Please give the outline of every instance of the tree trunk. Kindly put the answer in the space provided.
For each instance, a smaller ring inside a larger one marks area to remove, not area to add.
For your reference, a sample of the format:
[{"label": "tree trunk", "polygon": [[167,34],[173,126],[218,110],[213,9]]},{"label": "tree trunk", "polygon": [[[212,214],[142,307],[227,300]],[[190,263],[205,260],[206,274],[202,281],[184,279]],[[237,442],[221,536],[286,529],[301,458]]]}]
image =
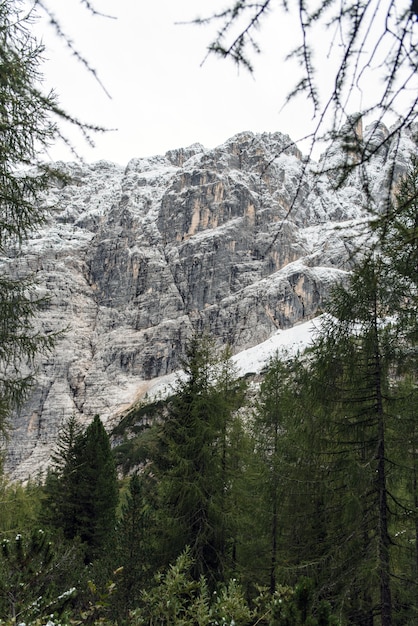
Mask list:
[{"label": "tree trunk", "polygon": [[390,565],[389,552],[390,540],[388,530],[388,522],[387,515],[388,511],[387,502],[385,444],[385,434],[384,413],[382,391],[382,367],[379,342],[377,303],[375,299],[375,304],[373,324],[373,329],[375,344],[375,378],[376,410],[378,423],[377,428],[378,441],[377,452],[377,486],[379,506],[378,518],[379,522],[378,534],[379,548],[380,605],[381,605],[381,626],[392,626],[392,606],[390,576]]}]

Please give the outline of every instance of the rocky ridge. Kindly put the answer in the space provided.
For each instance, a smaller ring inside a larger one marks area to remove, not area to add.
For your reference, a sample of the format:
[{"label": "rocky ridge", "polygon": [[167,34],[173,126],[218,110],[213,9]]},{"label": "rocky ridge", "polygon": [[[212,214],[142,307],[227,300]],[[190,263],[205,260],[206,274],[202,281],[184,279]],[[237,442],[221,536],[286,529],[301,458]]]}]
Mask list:
[{"label": "rocky ridge", "polygon": [[[23,480],[46,466],[61,423],[73,413],[87,424],[97,412],[110,427],[125,410],[146,394],[157,379],[177,370],[187,339],[195,329],[206,329],[221,343],[230,343],[235,354],[268,340],[273,334],[315,317],[335,280],[349,270],[353,251],[365,243],[365,201],[358,169],[336,190],[331,172],[317,172],[342,158],[341,148],[335,147],[316,164],[304,158],[289,137],[280,133],[258,135],[245,131],[211,151],[197,144],[156,157],[132,159],[125,168],[104,161],[92,164],[59,163],[58,167],[69,179],[52,181],[46,200],[51,212],[47,224],[26,243],[19,267],[13,259],[3,260],[15,272],[30,271],[37,278],[39,292],[50,299],[38,322],[46,332],[66,328],[53,353],[39,357],[36,388],[21,411],[13,417],[13,429],[7,452],[6,470],[12,478]],[[384,201],[391,169],[391,151],[395,154],[399,174],[403,172],[416,145],[410,133],[393,139],[372,156],[365,169],[377,206]],[[389,133],[383,125],[372,125],[364,133],[371,146],[377,133]]]}]

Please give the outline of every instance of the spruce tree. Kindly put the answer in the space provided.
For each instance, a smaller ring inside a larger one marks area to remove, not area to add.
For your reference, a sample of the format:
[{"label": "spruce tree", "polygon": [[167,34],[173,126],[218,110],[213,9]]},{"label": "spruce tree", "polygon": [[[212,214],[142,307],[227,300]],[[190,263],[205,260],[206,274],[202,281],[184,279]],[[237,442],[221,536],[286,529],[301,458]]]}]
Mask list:
[{"label": "spruce tree", "polygon": [[195,576],[206,575],[212,582],[223,578],[225,569],[231,560],[230,517],[226,500],[227,486],[229,480],[227,454],[229,421],[240,396],[239,387],[220,365],[212,341],[206,336],[194,336],[189,343],[184,364],[185,379],[179,380],[176,392],[170,402],[168,415],[161,429],[161,452],[159,466],[159,488],[161,508],[161,520],[166,536],[166,555],[170,555],[168,562],[174,559],[188,546],[193,560]]},{"label": "spruce tree", "polygon": [[116,522],[116,509],[118,501],[118,485],[115,465],[108,436],[98,415],[97,414],[84,433],[81,433],[74,418],[70,419],[63,431],[54,457],[56,464],[48,476],[45,487],[46,495],[45,520],[55,527],[61,529],[68,540],[78,536],[85,545],[86,553],[86,562],[96,560],[113,538]]},{"label": "spruce tree", "polygon": [[[56,333],[41,330],[36,322],[38,313],[46,303],[45,298],[39,296],[35,279],[22,255],[22,246],[31,234],[44,223],[47,217],[44,195],[52,177],[63,176],[41,160],[51,144],[59,138],[70,146],[60,127],[63,121],[81,132],[84,139],[91,143],[91,133],[105,130],[95,125],[84,123],[59,106],[54,92],[43,92],[41,69],[43,57],[43,47],[30,32],[36,6],[48,14],[58,34],[97,80],[97,76],[67,37],[45,3],[35,2],[30,9],[23,0],[0,0],[0,260],[0,434],[8,434],[10,413],[22,405],[33,384],[35,355],[53,348],[56,341]],[[97,14],[89,1],[86,8]]]},{"label": "spruce tree", "polygon": [[66,605],[77,594],[76,586],[79,582],[81,561],[78,545],[63,545],[53,540],[49,534],[40,529],[34,529],[30,532],[13,534],[2,539],[0,547],[0,618],[8,624],[25,623],[29,624],[46,623],[52,614],[60,615]]},{"label": "spruce tree", "polygon": [[41,521],[55,528],[60,528],[67,539],[73,539],[77,533],[76,515],[77,501],[76,483],[75,478],[77,474],[79,461],[76,451],[78,443],[82,435],[82,428],[73,414],[60,431],[56,447],[51,456],[52,463],[47,475],[43,489],[45,497],[44,504],[41,514]]},{"label": "spruce tree", "polygon": [[392,290],[396,295],[398,302],[396,314],[396,322],[401,332],[400,353],[400,359],[407,368],[412,366],[417,372],[415,352],[410,349],[418,344],[418,320],[417,316],[418,306],[418,158],[413,155],[406,174],[400,181],[394,201],[389,204],[386,211],[373,220],[372,225],[378,236],[378,246],[381,254],[385,260],[385,271]]},{"label": "spruce tree", "polygon": [[244,474],[246,473],[249,436],[246,432],[243,422],[242,412],[245,407],[247,387],[246,381],[239,377],[238,371],[232,362],[232,353],[230,347],[226,346],[219,355],[219,361],[216,366],[216,371],[213,391],[218,399],[217,403],[220,411],[219,420],[220,431],[217,440],[217,452],[220,458],[221,474],[220,480],[221,486],[220,511],[221,529],[220,543],[222,547],[223,575],[232,574],[237,570],[239,560],[240,528],[246,513],[247,500],[242,498]]},{"label": "spruce tree", "polygon": [[262,461],[262,476],[260,488],[265,490],[265,497],[264,509],[267,513],[266,525],[269,532],[267,564],[269,562],[269,585],[270,593],[273,594],[276,588],[276,582],[278,555],[279,529],[279,517],[284,498],[283,471],[284,452],[283,445],[286,441],[285,433],[289,416],[289,367],[276,355],[270,361],[261,385],[254,427],[254,432],[256,439],[256,449]]},{"label": "spruce tree", "polygon": [[126,502],[122,508],[121,518],[117,524],[115,565],[121,569],[117,582],[117,586],[112,605],[114,614],[120,619],[126,619],[130,610],[136,608],[140,605],[141,594],[144,589],[148,588],[152,580],[154,572],[152,568],[153,560],[153,553],[155,549],[153,526],[155,526],[155,520],[154,509],[149,506],[145,492],[146,484],[136,472],[131,478],[129,484],[129,489]]},{"label": "spruce tree", "polygon": [[[299,584],[301,571],[312,579],[313,584],[317,584],[323,567],[322,558],[327,549],[326,512],[327,507],[323,484],[319,475],[319,458],[320,444],[313,414],[312,398],[308,396],[308,387],[305,370],[298,358],[280,357],[276,354],[269,362],[260,387],[253,423],[253,439],[259,467],[258,486],[259,534],[264,540],[260,551],[263,556],[265,581],[272,595],[277,587],[284,584],[294,586]],[[321,597],[315,597],[316,604]]]},{"label": "spruce tree", "polygon": [[328,530],[334,537],[334,548],[329,556],[333,563],[332,578],[328,582],[328,590],[340,584],[340,597],[345,597],[347,616],[357,624],[372,624],[374,615],[379,614],[381,626],[392,626],[392,581],[389,491],[391,464],[393,425],[389,396],[390,382],[389,375],[395,340],[390,325],[385,321],[396,305],[390,288],[384,279],[379,258],[367,257],[355,270],[347,286],[341,285],[334,290],[329,317],[313,350],[313,365],[311,376],[316,395],[324,407],[318,426],[323,434],[323,445],[321,451],[323,474],[336,515],[332,516]]},{"label": "spruce tree", "polygon": [[76,502],[75,525],[76,534],[87,545],[86,560],[93,561],[102,555],[106,546],[110,546],[113,539],[116,522],[116,509],[118,502],[118,485],[115,465],[111,450],[109,438],[98,415],[96,415],[82,437],[78,439],[75,448],[76,468],[74,472],[74,482]]}]

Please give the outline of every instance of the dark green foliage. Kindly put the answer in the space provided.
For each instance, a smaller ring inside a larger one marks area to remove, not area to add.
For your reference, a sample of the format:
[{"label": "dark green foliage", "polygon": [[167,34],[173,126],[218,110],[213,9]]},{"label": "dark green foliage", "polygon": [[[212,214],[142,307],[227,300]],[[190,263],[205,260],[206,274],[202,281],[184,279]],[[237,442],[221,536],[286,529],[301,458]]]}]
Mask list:
[{"label": "dark green foliage", "polygon": [[30,171],[27,166],[37,164],[37,152],[47,146],[54,134],[54,127],[49,118],[49,113],[55,106],[54,97],[42,95],[37,86],[39,78],[38,71],[42,50],[27,31],[28,23],[19,13],[20,3],[12,0],[1,0],[0,5],[0,121],[0,256],[9,260],[3,260],[0,270],[0,429],[4,431],[6,417],[12,409],[22,403],[32,381],[31,372],[27,365],[32,363],[35,354],[42,349],[49,349],[53,344],[54,336],[35,331],[33,323],[42,301],[31,284],[31,278],[22,268],[15,277],[20,245],[44,220],[45,212],[39,198],[49,181],[49,172],[42,166]]},{"label": "dark green foliage", "polygon": [[[349,282],[335,290],[330,309],[331,313],[311,354],[310,381],[313,405],[321,435],[317,451],[320,461],[320,477],[325,488],[327,516],[326,528],[329,549],[323,554],[324,562],[331,566],[321,584],[326,596],[341,604],[342,613],[350,623],[370,624],[377,614],[381,625],[390,626],[398,618],[395,597],[405,590],[411,571],[403,570],[398,579],[395,569],[405,567],[405,552],[401,548],[408,508],[413,506],[410,497],[406,506],[404,481],[407,475],[413,480],[413,463],[407,457],[418,444],[405,405],[400,412],[399,397],[400,388],[393,375],[397,368],[398,348],[402,336],[396,323],[397,287],[387,280],[385,260],[375,255],[365,258],[355,270]],[[415,613],[411,606],[410,615]]]},{"label": "dark green foliage", "polygon": [[48,619],[51,614],[61,612],[66,603],[77,593],[73,585],[78,585],[78,578],[81,568],[80,552],[77,545],[65,546],[53,543],[43,530],[34,530],[33,532],[23,535],[19,533],[12,538],[2,540],[0,560],[0,614],[2,618],[8,619],[13,623],[30,623],[35,619]]},{"label": "dark green foliage", "polygon": [[308,389],[305,369],[297,359],[276,355],[269,363],[261,384],[252,425],[255,450],[259,468],[254,516],[258,517],[259,568],[263,573],[262,583],[269,586],[271,594],[279,584],[287,584],[293,587],[299,579],[301,566],[316,582],[316,576],[324,567],[322,557],[327,548],[326,515],[325,507],[326,495],[318,473],[318,433],[313,417],[313,404],[302,391]]},{"label": "dark green foliage", "polygon": [[106,546],[111,545],[116,523],[116,509],[118,501],[118,486],[115,466],[108,436],[99,417],[95,417],[84,433],[80,433],[74,419],[71,419],[64,430],[55,455],[55,466],[48,476],[46,483],[46,504],[47,518],[54,527],[61,529],[67,539],[79,537],[86,547],[86,562],[93,561],[102,554]]},{"label": "dark green foliage", "polygon": [[222,490],[222,474],[221,459],[217,446],[221,432],[221,402],[213,388],[213,358],[208,342],[202,343],[195,338],[188,347],[186,369],[187,380],[179,382],[177,393],[173,398],[169,407],[169,415],[162,428],[162,462],[160,461],[160,482],[161,506],[166,516],[167,532],[167,546],[173,557],[181,552],[186,546],[190,546],[192,557],[196,567],[196,578],[205,573],[219,578],[224,547],[221,543],[222,535],[220,513],[220,501]]},{"label": "dark green foliage", "polygon": [[316,395],[327,409],[320,426],[324,435],[322,453],[323,462],[329,469],[329,477],[324,476],[329,485],[329,496],[340,519],[336,518],[328,530],[335,538],[334,556],[333,579],[328,582],[329,588],[339,583],[352,607],[348,611],[358,623],[369,620],[377,609],[382,615],[382,625],[391,625],[392,602],[391,598],[390,541],[388,523],[388,440],[389,434],[388,375],[391,351],[391,338],[387,328],[379,321],[391,312],[391,295],[379,273],[379,262],[368,257],[354,273],[348,288],[340,287],[334,293],[331,309],[333,316],[324,327],[323,336],[315,348],[315,371],[312,376]]},{"label": "dark green foliage", "polygon": [[253,427],[257,456],[260,462],[261,482],[260,489],[263,495],[261,509],[264,513],[264,527],[267,531],[266,542],[266,552],[264,556],[265,567],[269,566],[269,583],[270,593],[274,592],[276,584],[280,536],[284,530],[280,528],[283,511],[284,501],[289,491],[289,484],[285,484],[284,475],[287,471],[286,462],[286,448],[289,444],[286,434],[295,412],[294,391],[291,384],[292,366],[290,362],[282,361],[277,355],[270,361],[260,389],[259,398]]},{"label": "dark green foliage", "polygon": [[77,446],[82,434],[82,429],[73,415],[64,425],[60,433],[55,451],[51,457],[53,465],[46,478],[44,489],[46,497],[41,516],[42,522],[62,530],[65,538],[72,539],[76,536],[77,488],[76,478],[80,461],[77,454]]},{"label": "dark green foliage", "polygon": [[233,374],[226,367],[226,359],[218,359],[209,338],[195,336],[189,345],[184,366],[187,379],[179,381],[176,395],[170,401],[167,418],[161,427],[160,450],[156,465],[159,478],[160,511],[164,525],[166,544],[165,552],[175,558],[186,546],[190,547],[196,578],[205,575],[216,580],[222,579],[225,567],[231,562],[230,519],[227,486],[230,482],[228,451],[232,413],[240,403],[240,387]]},{"label": "dark green foliage", "polygon": [[141,605],[141,592],[150,586],[154,573],[152,568],[153,560],[153,553],[156,547],[156,537],[152,530],[155,525],[155,510],[149,506],[149,500],[145,496],[144,491],[147,487],[147,483],[135,473],[130,480],[126,502],[122,509],[122,514],[116,529],[116,551],[114,562],[120,569],[118,574],[116,591],[112,600],[112,611],[120,619],[126,619],[131,608]]},{"label": "dark green foliage", "polygon": [[77,466],[74,472],[74,484],[76,496],[75,509],[75,521],[74,536],[78,536],[87,546],[87,560],[93,560],[99,557],[105,547],[111,545],[116,523],[116,509],[118,501],[118,490],[116,472],[110,446],[109,438],[98,415],[97,414],[82,437],[78,439],[74,449]]},{"label": "dark green foliage", "polygon": [[418,308],[418,158],[413,155],[407,174],[401,179],[395,201],[389,204],[386,212],[376,217],[372,224],[379,237],[379,245],[385,260],[384,270],[391,285],[392,292],[397,299],[396,310],[396,322],[399,328],[400,340],[397,347],[405,371],[408,367],[412,367],[416,370],[416,350],[411,349],[418,344],[418,320],[417,316]]}]

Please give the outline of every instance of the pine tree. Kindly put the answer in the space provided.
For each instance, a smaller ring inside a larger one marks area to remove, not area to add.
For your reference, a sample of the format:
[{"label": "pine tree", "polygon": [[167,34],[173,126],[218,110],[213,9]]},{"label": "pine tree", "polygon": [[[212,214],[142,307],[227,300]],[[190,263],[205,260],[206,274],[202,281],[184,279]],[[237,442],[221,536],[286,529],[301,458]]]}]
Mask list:
[{"label": "pine tree", "polygon": [[396,615],[400,615],[399,623],[403,623],[402,618],[409,619],[411,624],[418,620],[418,608],[416,588],[418,577],[418,425],[417,417],[418,393],[416,377],[413,372],[395,381],[393,392],[394,400],[392,408],[394,418],[393,443],[396,454],[392,471],[393,475],[389,486],[391,497],[395,500],[391,505],[392,516],[390,520],[391,526],[393,570],[395,580],[400,582],[395,586],[394,597],[394,603]]},{"label": "pine tree", "polygon": [[331,314],[313,351],[314,355],[312,377],[316,391],[326,410],[319,425],[324,435],[324,444],[321,451],[324,475],[336,514],[329,529],[335,539],[333,580],[329,582],[329,589],[340,581],[347,598],[352,598],[351,617],[358,624],[371,624],[375,613],[379,613],[382,626],[392,626],[392,606],[391,551],[389,495],[390,457],[389,443],[392,433],[390,406],[388,402],[390,381],[389,374],[395,340],[386,319],[394,310],[393,294],[384,279],[379,258],[367,257],[353,274],[347,287],[341,286],[335,289],[330,308]]},{"label": "pine tree", "polygon": [[290,365],[285,363],[277,355],[270,360],[260,389],[258,405],[254,425],[254,430],[257,451],[262,460],[262,476],[260,488],[265,490],[265,501],[264,508],[268,511],[266,525],[269,530],[268,551],[269,555],[265,561],[270,563],[269,580],[270,593],[273,594],[276,588],[276,582],[278,555],[280,507],[283,506],[284,494],[283,474],[286,437],[285,433],[289,419],[289,399],[290,390],[289,375]]},{"label": "pine tree", "polygon": [[111,450],[109,438],[98,415],[97,414],[86,430],[83,437],[79,438],[75,447],[76,469],[74,473],[74,482],[76,498],[76,533],[87,546],[86,561],[95,560],[102,554],[105,547],[110,546],[114,535],[116,520],[116,509],[118,501],[118,485],[115,465]]},{"label": "pine tree", "polygon": [[[259,465],[258,487],[259,535],[264,537],[264,544],[261,550],[270,593],[273,594],[278,585],[299,585],[301,569],[318,587],[328,540],[325,520],[327,513],[326,495],[323,483],[319,475],[319,461],[320,443],[313,413],[314,408],[308,392],[309,387],[305,370],[298,358],[280,357],[276,354],[269,362],[260,388],[253,424],[255,451]],[[316,605],[320,598],[315,597]]]},{"label": "pine tree", "polygon": [[118,568],[122,568],[121,573],[118,577],[116,593],[112,603],[114,613],[121,619],[126,619],[130,610],[139,607],[142,591],[150,585],[154,572],[152,568],[153,560],[153,553],[155,549],[153,528],[155,524],[154,509],[149,506],[144,490],[146,489],[146,482],[136,473],[130,478],[129,489],[126,502],[122,509],[121,518],[117,525],[116,540],[116,551],[115,562]]},{"label": "pine tree", "polygon": [[240,527],[247,503],[242,501],[242,483],[246,469],[246,457],[248,437],[242,422],[242,411],[245,406],[247,386],[246,381],[239,377],[238,371],[231,361],[232,353],[230,347],[226,346],[219,356],[219,362],[216,366],[214,388],[220,412],[219,419],[220,430],[216,445],[220,461],[221,474],[220,479],[221,486],[220,511],[221,529],[220,542],[223,554],[223,576],[234,573],[238,565],[239,557]]},{"label": "pine tree", "polygon": [[159,472],[159,490],[161,498],[161,521],[167,535],[166,553],[170,556],[169,561],[174,560],[188,545],[193,559],[195,576],[205,575],[212,581],[222,579],[226,565],[231,559],[230,551],[231,543],[228,530],[230,519],[225,495],[229,479],[226,475],[228,468],[227,451],[231,413],[237,407],[237,400],[240,396],[239,386],[225,370],[225,366],[221,369],[211,341],[208,337],[194,336],[188,347],[184,367],[186,378],[178,382],[177,390],[170,403],[168,416],[161,429],[161,454]]},{"label": "pine tree", "polygon": [[1,0],[0,6],[0,121],[0,255],[3,259],[0,268],[0,430],[5,431],[5,421],[11,410],[23,402],[32,382],[31,370],[26,363],[32,364],[35,355],[39,350],[51,348],[54,341],[54,336],[35,331],[33,320],[43,302],[36,293],[29,274],[21,268],[17,273],[16,266],[19,262],[20,247],[32,231],[44,221],[45,211],[39,197],[49,181],[49,172],[37,162],[38,150],[46,147],[54,135],[55,129],[48,115],[56,106],[53,95],[45,96],[39,90],[39,68],[42,50],[28,31],[28,24],[19,11],[21,3],[11,0]]},{"label": "pine tree", "polygon": [[[372,224],[378,235],[378,245],[384,260],[385,279],[390,286],[397,303],[391,323],[397,329],[397,341],[394,347],[392,374],[393,415],[396,426],[393,435],[397,458],[393,465],[394,480],[397,479],[397,489],[393,496],[397,505],[393,506],[392,533],[396,547],[395,556],[396,579],[404,582],[396,590],[401,606],[404,598],[410,608],[415,607],[414,619],[418,611],[418,607],[411,599],[415,594],[414,588],[418,569],[417,464],[416,394],[418,371],[417,349],[418,335],[418,158],[413,155],[405,176],[401,179],[393,202],[389,204],[385,213],[377,216]],[[415,544],[415,551],[410,549]]]},{"label": "pine tree", "polygon": [[118,501],[118,485],[115,465],[111,450],[109,438],[98,415],[97,414],[84,433],[80,433],[79,428],[74,418],[70,419],[63,431],[54,457],[56,464],[46,481],[46,521],[56,528],[60,528],[67,539],[79,537],[86,547],[86,562],[96,560],[103,552],[106,545],[110,545],[115,530],[116,520],[116,509]]},{"label": "pine tree", "polygon": [[412,366],[416,370],[416,362],[415,354],[411,352],[411,346],[416,346],[418,339],[418,320],[417,316],[418,306],[418,160],[417,156],[412,156],[410,165],[406,174],[400,181],[394,201],[388,205],[387,211],[375,218],[372,225],[378,236],[378,244],[381,254],[385,260],[385,271],[398,301],[396,316],[396,321],[402,333],[401,352],[401,358],[404,364],[408,363],[407,367]]},{"label": "pine tree", "polygon": [[40,528],[27,533],[18,533],[13,536],[2,540],[0,548],[0,612],[2,619],[11,624],[22,623],[42,623],[47,621],[53,613],[59,615],[66,603],[74,597],[80,573],[80,557],[78,544],[64,546],[51,540],[50,536]]},{"label": "pine tree", "polygon": [[77,446],[82,434],[81,426],[73,414],[64,425],[59,435],[56,447],[51,456],[52,465],[46,477],[44,488],[45,499],[41,515],[41,522],[56,528],[60,528],[67,539],[73,539],[77,533],[76,515],[77,503],[76,481],[75,479],[78,469],[79,460],[76,453]]}]

